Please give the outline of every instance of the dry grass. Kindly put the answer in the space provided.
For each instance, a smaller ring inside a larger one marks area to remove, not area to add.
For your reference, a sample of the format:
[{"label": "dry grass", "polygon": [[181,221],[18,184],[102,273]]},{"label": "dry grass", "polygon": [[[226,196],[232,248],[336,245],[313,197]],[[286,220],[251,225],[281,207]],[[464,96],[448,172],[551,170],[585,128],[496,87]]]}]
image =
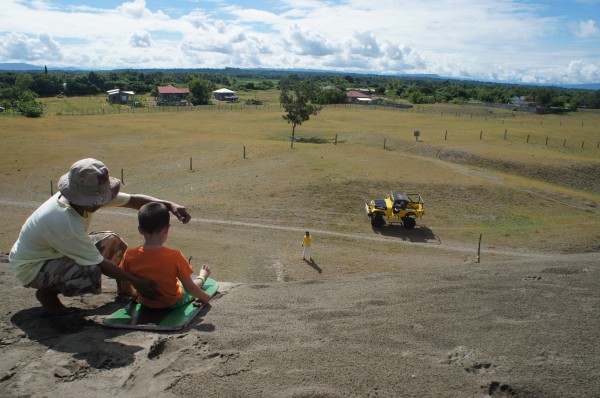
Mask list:
[{"label": "dry grass", "polygon": [[[77,159],[92,156],[103,160],[118,178],[123,168],[126,193],[147,193],[188,205],[196,220],[188,226],[174,228],[169,242],[189,255],[216,265],[222,279],[250,281],[311,278],[318,267],[327,275],[360,272],[387,271],[426,262],[470,260],[480,233],[487,250],[576,252],[599,250],[598,176],[573,173],[573,167],[585,166],[598,171],[600,153],[595,142],[600,125],[600,113],[588,111],[562,116],[538,116],[491,109],[449,106],[432,106],[407,110],[360,107],[328,107],[296,130],[298,136],[329,140],[326,144],[296,143],[291,150],[287,137],[291,131],[277,107],[211,110],[198,109],[181,113],[145,113],[93,116],[58,116],[51,109],[66,105],[53,104],[42,119],[2,117],[0,156],[1,215],[4,222],[0,232],[0,250],[6,253],[14,241],[22,223],[40,201],[47,199],[51,185]],[[364,201],[383,195],[391,189],[421,192],[426,201],[426,217],[413,232],[394,227],[373,231],[363,209]],[[100,212],[93,228],[117,230],[131,243],[138,243],[133,211]],[[317,265],[294,265],[300,254],[300,237],[304,229],[315,231]],[[549,137],[550,145],[540,142],[524,142],[528,133],[532,137]],[[564,179],[583,179],[588,188],[577,188]],[[423,132],[419,143],[413,137],[414,129]],[[502,139],[506,128],[510,139]],[[563,140],[574,143],[563,147]],[[581,149],[582,140],[590,144]]]}]

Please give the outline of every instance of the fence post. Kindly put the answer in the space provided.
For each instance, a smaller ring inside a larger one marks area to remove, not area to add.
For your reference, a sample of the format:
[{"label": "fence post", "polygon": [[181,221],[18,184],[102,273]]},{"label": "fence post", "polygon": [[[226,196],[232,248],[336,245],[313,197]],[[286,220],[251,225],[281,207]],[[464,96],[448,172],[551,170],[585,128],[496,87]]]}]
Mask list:
[{"label": "fence post", "polygon": [[446,129],[445,134],[445,140],[447,140],[447,137],[448,133]]},{"label": "fence post", "polygon": [[121,167],[121,181],[124,185],[125,184],[124,179],[124,171]]},{"label": "fence post", "polygon": [[192,161],[192,157],[190,157],[189,160],[189,166],[191,172],[193,169]]},{"label": "fence post", "polygon": [[50,180],[50,187],[51,195],[49,196],[53,196],[54,195],[53,190],[53,182],[54,181]]},{"label": "fence post", "polygon": [[526,142],[529,143],[529,140],[530,136],[528,133]]},{"label": "fence post", "polygon": [[545,145],[547,146],[548,144],[548,137],[546,137]]},{"label": "fence post", "polygon": [[246,147],[244,144],[243,149],[243,158],[246,159]]},{"label": "fence post", "polygon": [[478,248],[476,260],[477,263],[480,263],[480,259],[481,247],[482,234],[481,233],[479,237]]},{"label": "fence post", "polygon": [[507,129],[505,129],[504,134],[504,140],[507,140]]},{"label": "fence post", "polygon": [[581,147],[583,150],[584,146],[584,141],[582,141],[582,145]]},{"label": "fence post", "polygon": [[483,131],[480,131],[480,141],[482,139]]},{"label": "fence post", "polygon": [[386,138],[384,138],[383,149],[386,149]]},{"label": "fence post", "polygon": [[338,134],[336,134],[335,137],[334,145],[337,145]]}]

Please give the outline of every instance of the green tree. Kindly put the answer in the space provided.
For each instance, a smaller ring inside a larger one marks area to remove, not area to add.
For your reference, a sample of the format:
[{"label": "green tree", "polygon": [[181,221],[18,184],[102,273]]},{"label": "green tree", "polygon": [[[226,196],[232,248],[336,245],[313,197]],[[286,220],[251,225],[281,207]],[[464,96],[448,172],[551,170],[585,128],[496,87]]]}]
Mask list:
[{"label": "green tree", "polygon": [[62,83],[59,76],[53,73],[49,74],[40,74],[34,74],[34,84],[31,88],[31,90],[38,94],[41,97],[47,97],[57,95],[62,89]]},{"label": "green tree", "polygon": [[545,87],[543,88],[539,88],[536,93],[535,98],[542,106],[549,106],[553,99],[553,98],[557,96],[557,90],[551,87]]},{"label": "green tree", "polygon": [[332,87],[328,88],[321,88],[317,91],[315,102],[319,104],[336,104],[345,103],[347,98],[346,92],[336,87]]},{"label": "green tree", "polygon": [[35,82],[31,74],[22,73],[17,75],[14,85],[18,90],[23,91],[30,90],[33,86]]},{"label": "green tree", "polygon": [[316,115],[323,107],[311,103],[310,99],[315,94],[313,85],[308,80],[302,80],[296,75],[291,75],[281,81],[280,82],[281,93],[280,94],[280,103],[287,114],[282,115],[283,119],[292,124],[291,148],[293,148],[293,144],[295,137],[295,128],[310,119],[310,115]]},{"label": "green tree", "polygon": [[580,106],[580,103],[578,99],[576,98],[574,98],[570,100],[569,105],[568,107],[570,111],[576,112]]},{"label": "green tree", "polygon": [[92,71],[88,73],[88,81],[93,85],[99,88],[103,88],[104,81],[103,77],[99,74],[93,71]]},{"label": "green tree", "polygon": [[210,81],[206,79],[202,78],[194,78],[188,83],[188,87],[190,91],[190,101],[195,105],[205,105],[209,104],[214,90],[214,84]]}]

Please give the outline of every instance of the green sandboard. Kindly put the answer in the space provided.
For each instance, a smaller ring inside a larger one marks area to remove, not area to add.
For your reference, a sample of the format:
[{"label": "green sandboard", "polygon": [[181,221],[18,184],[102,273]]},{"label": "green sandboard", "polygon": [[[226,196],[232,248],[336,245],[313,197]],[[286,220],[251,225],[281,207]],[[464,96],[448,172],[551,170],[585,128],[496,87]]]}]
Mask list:
[{"label": "green sandboard", "polygon": [[[136,302],[132,302],[112,314],[103,320],[102,325],[111,328],[164,331],[177,331],[185,328],[204,306],[204,304],[198,305],[193,301],[188,304],[172,309],[152,309],[144,306]],[[218,286],[217,282],[211,278],[207,278],[201,289],[212,297],[217,292]]]}]

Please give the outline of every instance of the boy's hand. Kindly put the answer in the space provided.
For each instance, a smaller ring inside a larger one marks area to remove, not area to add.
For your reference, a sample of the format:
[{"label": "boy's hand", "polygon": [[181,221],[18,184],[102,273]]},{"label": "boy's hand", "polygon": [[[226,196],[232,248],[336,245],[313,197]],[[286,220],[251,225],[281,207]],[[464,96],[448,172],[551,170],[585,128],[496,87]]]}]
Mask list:
[{"label": "boy's hand", "polygon": [[209,277],[211,273],[211,270],[209,265],[205,264],[203,264],[200,271],[199,276],[205,279]]},{"label": "boy's hand", "polygon": [[193,302],[193,306],[198,307],[200,307],[204,305],[208,305],[210,303],[208,302],[205,303],[200,300],[201,299],[197,299]]},{"label": "boy's hand", "polygon": [[143,278],[137,278],[136,282],[133,284],[136,289],[140,295],[146,298],[151,299],[156,299],[161,295],[158,289],[158,284],[151,280]]}]

